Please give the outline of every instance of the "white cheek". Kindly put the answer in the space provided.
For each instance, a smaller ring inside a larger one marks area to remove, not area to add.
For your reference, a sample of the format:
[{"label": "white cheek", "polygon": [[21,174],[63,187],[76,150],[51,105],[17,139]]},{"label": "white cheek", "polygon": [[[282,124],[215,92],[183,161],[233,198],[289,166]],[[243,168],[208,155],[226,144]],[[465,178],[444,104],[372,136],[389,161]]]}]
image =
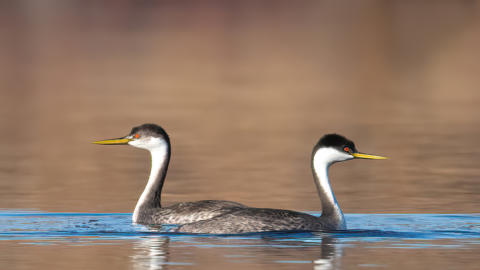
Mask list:
[{"label": "white cheek", "polygon": [[139,148],[150,150],[153,150],[160,147],[164,147],[166,144],[166,143],[163,139],[150,137],[148,138],[140,139],[131,141],[130,140],[129,145]]},{"label": "white cheek", "polygon": [[134,140],[127,143],[130,145],[136,147],[141,147],[143,145],[140,140]]},{"label": "white cheek", "polygon": [[323,148],[321,149],[320,149],[315,153],[314,160],[315,163],[321,163],[330,164],[336,162],[348,160],[355,158],[349,154],[341,152],[333,148]]},{"label": "white cheek", "polygon": [[337,151],[338,154],[337,159],[338,157],[339,161],[343,161],[353,159],[354,157],[352,155],[345,153]]}]

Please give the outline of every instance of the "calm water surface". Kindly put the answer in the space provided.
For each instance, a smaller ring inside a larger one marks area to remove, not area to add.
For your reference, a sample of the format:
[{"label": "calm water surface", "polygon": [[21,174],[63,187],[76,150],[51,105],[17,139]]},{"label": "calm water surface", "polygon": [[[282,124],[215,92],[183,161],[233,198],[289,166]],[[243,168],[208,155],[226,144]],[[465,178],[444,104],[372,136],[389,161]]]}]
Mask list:
[{"label": "calm water surface", "polygon": [[[25,0],[0,2],[0,210],[0,269],[138,269],[179,268],[185,269],[372,268],[416,269],[440,268],[478,269],[480,189],[480,75],[480,6],[478,1],[329,1],[193,1],[141,1]],[[324,133],[337,132],[355,141],[359,151],[390,157],[381,161],[356,160],[334,165],[330,174],[335,195],[347,216],[350,231],[335,233],[274,234],[224,237],[173,235],[130,224],[130,214],[133,209],[148,176],[149,158],[147,152],[125,146],[97,146],[91,141],[127,135],[131,127],[150,121],[162,125],[172,138],[172,157],[163,194],[164,204],[205,199],[226,199],[254,206],[292,209],[302,211],[321,211],[310,169],[310,155],[314,144]]]},{"label": "calm water surface", "polygon": [[[131,214],[46,213],[38,212],[2,211],[0,223],[1,259],[20,269],[33,265],[46,268],[67,267],[71,269],[91,268],[106,265],[110,268],[132,269],[191,269],[201,267],[216,269],[225,267],[237,269],[249,268],[254,269],[309,269],[364,268],[368,269],[383,268],[403,269],[450,268],[476,269],[476,259],[471,256],[480,251],[480,214],[449,215],[439,214],[346,214],[349,231],[329,232],[267,233],[221,236],[174,234],[167,231],[172,227],[152,228],[131,224]],[[43,256],[34,256],[39,251]]]}]

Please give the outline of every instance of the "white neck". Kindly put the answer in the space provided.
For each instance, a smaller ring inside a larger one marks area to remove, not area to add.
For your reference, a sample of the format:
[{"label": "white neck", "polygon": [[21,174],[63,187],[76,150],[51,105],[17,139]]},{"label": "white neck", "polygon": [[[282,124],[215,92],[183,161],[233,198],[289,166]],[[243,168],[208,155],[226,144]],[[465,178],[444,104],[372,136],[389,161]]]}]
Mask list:
[{"label": "white neck", "polygon": [[334,158],[339,154],[337,150],[329,148],[321,148],[314,154],[312,167],[316,185],[317,187],[318,193],[322,203],[322,217],[327,219],[331,222],[337,224],[339,229],[345,229],[346,227],[345,220],[341,209],[336,199],[331,187],[329,180],[328,170],[330,165],[336,161]]},{"label": "white neck", "polygon": [[150,175],[147,184],[136,205],[132,219],[135,223],[138,219],[142,208],[151,207],[161,207],[160,202],[160,195],[167,169],[169,158],[169,151],[168,146],[169,145],[165,144],[150,150],[152,163]]}]

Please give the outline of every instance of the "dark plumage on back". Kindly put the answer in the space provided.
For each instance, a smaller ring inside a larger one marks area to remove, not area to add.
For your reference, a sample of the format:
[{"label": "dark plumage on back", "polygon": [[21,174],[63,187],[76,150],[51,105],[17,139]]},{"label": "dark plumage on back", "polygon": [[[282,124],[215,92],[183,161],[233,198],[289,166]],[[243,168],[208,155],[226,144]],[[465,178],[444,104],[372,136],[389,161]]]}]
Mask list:
[{"label": "dark plumage on back", "polygon": [[176,231],[186,233],[233,234],[257,232],[288,231],[309,231],[332,230],[336,228],[323,221],[322,217],[317,217],[304,213],[289,210],[260,208],[244,208],[234,209],[230,212],[208,219],[192,223],[185,224],[177,228]]}]

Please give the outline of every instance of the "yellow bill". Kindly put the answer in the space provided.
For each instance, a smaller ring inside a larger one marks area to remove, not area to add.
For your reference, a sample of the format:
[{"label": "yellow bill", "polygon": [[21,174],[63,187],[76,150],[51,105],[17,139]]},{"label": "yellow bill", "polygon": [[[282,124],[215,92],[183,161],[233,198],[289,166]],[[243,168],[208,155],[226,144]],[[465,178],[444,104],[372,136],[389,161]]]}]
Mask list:
[{"label": "yellow bill", "polygon": [[112,139],[97,141],[93,142],[94,144],[107,145],[121,145],[128,144],[129,141],[131,141],[131,139],[121,138],[117,139]]},{"label": "yellow bill", "polygon": [[359,153],[352,153],[351,155],[355,157],[355,158],[368,159],[388,159],[385,157],[379,156],[367,154]]}]

